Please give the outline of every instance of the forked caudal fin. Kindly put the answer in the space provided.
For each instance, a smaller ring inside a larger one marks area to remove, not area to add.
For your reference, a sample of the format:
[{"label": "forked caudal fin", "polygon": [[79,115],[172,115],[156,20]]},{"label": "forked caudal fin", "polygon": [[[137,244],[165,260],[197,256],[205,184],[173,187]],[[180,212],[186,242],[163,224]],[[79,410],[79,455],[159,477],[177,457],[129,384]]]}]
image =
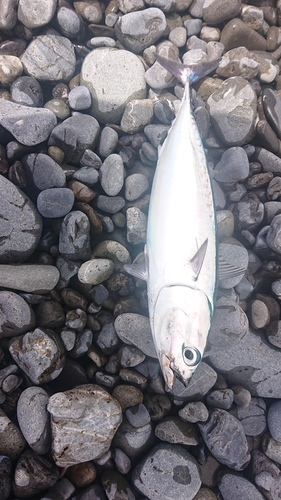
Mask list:
[{"label": "forked caudal fin", "polygon": [[188,80],[190,84],[200,79],[208,74],[212,71],[218,66],[220,59],[217,59],[187,66],[180,62],[175,61],[161,56],[155,53],[155,57],[158,62],[174,76],[185,86]]}]

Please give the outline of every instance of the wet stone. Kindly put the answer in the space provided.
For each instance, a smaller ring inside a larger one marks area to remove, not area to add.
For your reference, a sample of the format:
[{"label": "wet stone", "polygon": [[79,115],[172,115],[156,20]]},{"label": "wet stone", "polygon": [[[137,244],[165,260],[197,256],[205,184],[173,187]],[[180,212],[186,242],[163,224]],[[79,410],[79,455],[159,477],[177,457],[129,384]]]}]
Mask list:
[{"label": "wet stone", "polygon": [[[135,496],[128,482],[125,477],[118,472],[110,470],[112,471],[107,471],[103,472],[101,479],[103,486],[107,496],[108,500],[117,500],[122,498],[127,498],[131,500],[135,500]],[[126,497],[124,495],[124,491],[125,493]]]},{"label": "wet stone", "polygon": [[0,432],[0,454],[9,457],[13,461],[17,460],[21,454],[26,444],[26,442],[18,426],[13,422],[7,416],[1,408],[0,410],[1,427]]},{"label": "wet stone", "polygon": [[120,314],[116,319],[114,324],[118,337],[125,343],[130,345],[134,345],[140,349],[144,354],[152,357],[157,358],[157,356],[154,344],[152,338],[149,319],[146,317],[138,314],[130,313],[126,313],[124,314]]},{"label": "wet stone", "polygon": [[23,497],[27,498],[35,493],[39,493],[49,488],[55,484],[59,477],[59,472],[58,468],[45,458],[39,456],[31,450],[26,450],[21,456],[18,461],[15,470],[14,475],[13,492],[15,496]]},{"label": "wet stone", "polygon": [[40,192],[40,193],[37,199],[37,208],[39,212],[43,217],[50,218],[55,218],[62,217],[69,213],[73,206],[74,202],[74,194],[72,190],[67,188],[50,188]]},{"label": "wet stone", "polygon": [[12,101],[18,104],[33,107],[42,107],[43,103],[43,94],[41,86],[37,80],[33,77],[23,76],[13,81],[13,82],[10,88],[10,92]]},{"label": "wet stone", "polygon": [[208,410],[204,403],[203,403],[199,401],[198,402],[193,402],[187,404],[187,405],[178,412],[179,417],[184,420],[191,423],[196,423],[201,421],[204,422],[208,419],[208,414],[209,416]]},{"label": "wet stone", "polygon": [[207,395],[206,400],[207,404],[212,408],[220,408],[225,410],[229,410],[232,407],[234,395],[232,390],[230,389],[225,389],[223,390],[216,390],[211,392]]},{"label": "wet stone", "polygon": [[140,350],[133,346],[128,346],[124,346],[119,349],[118,354],[120,361],[121,366],[126,367],[134,367],[138,365],[145,360],[145,356]]},{"label": "wet stone", "polygon": [[275,401],[269,408],[267,416],[267,422],[269,430],[270,433],[273,438],[274,439],[280,442],[281,442],[281,431],[280,422],[281,402],[279,401]]},{"label": "wet stone", "polygon": [[99,146],[99,152],[101,156],[105,158],[112,154],[115,150],[118,142],[118,135],[116,131],[112,128],[108,126],[104,127],[101,133],[100,141]]},{"label": "wet stone", "polygon": [[257,488],[250,481],[243,477],[229,473],[225,473],[219,480],[219,490],[223,496],[224,500],[238,500],[242,497],[247,500],[252,498],[256,500],[262,500],[264,498]]},{"label": "wet stone", "polygon": [[55,379],[60,374],[64,367],[65,359],[63,348],[58,337],[53,331],[41,328],[37,328],[33,331],[29,332],[24,335],[14,339],[10,346],[9,350],[13,358],[21,369],[30,379],[35,385],[43,384]]},{"label": "wet stone", "polygon": [[[63,467],[95,459],[103,455],[109,448],[113,437],[121,422],[122,416],[121,409],[119,403],[104,390],[96,385],[87,384],[65,392],[55,394],[51,397],[47,408],[51,416],[52,436],[53,434],[52,452],[54,460],[58,466]],[[67,420],[72,423],[69,427],[65,425],[65,419],[67,414]]]},{"label": "wet stone", "polygon": [[281,159],[277,156],[271,152],[263,148],[256,148],[255,159],[261,164],[264,171],[267,172],[271,172],[277,175],[281,175]]},{"label": "wet stone", "polygon": [[263,436],[262,443],[262,450],[268,458],[280,465],[281,463],[281,443],[273,438],[269,433],[267,433]]},{"label": "wet stone", "polygon": [[71,212],[63,219],[59,239],[59,251],[65,259],[73,260],[75,261],[89,258],[91,253],[89,236],[90,230],[90,225],[88,217],[82,212],[77,210]]},{"label": "wet stone", "polygon": [[22,433],[32,450],[40,455],[47,453],[51,445],[51,432],[48,413],[46,408],[49,398],[48,394],[41,387],[29,387],[23,391],[19,399],[17,407],[17,417]]},{"label": "wet stone", "polygon": [[76,275],[80,266],[80,263],[74,262],[70,260],[65,259],[61,256],[59,256],[56,262],[56,266],[59,270],[61,278],[67,281],[68,280],[72,277]]},{"label": "wet stone", "polygon": [[33,311],[23,298],[11,291],[0,291],[0,338],[5,337],[11,337],[25,333],[30,330],[35,326],[35,317]]},{"label": "wet stone", "polygon": [[246,389],[240,385],[231,386],[234,393],[234,403],[240,408],[244,408],[248,407],[251,401],[251,393]]},{"label": "wet stone", "polygon": [[215,409],[210,410],[209,419],[204,423],[198,423],[199,428],[206,445],[217,460],[231,468],[238,471],[244,469],[250,460],[250,456],[246,437],[242,425],[234,416],[222,409]]},{"label": "wet stone", "polygon": [[137,54],[141,52],[146,48],[154,44],[160,39],[166,28],[166,21],[164,13],[159,8],[149,8],[142,11],[133,12],[126,14],[118,19],[115,25],[115,33],[119,41],[128,49]]},{"label": "wet stone", "polygon": [[[57,34],[39,35],[29,44],[22,57],[22,64],[27,75],[35,77],[38,80],[57,82],[64,80],[68,81],[74,75],[76,59],[73,45],[68,39]],[[53,64],[49,64],[51,60]]]},{"label": "wet stone", "polygon": [[243,78],[239,76],[229,78],[221,84],[221,85],[208,99],[207,104],[207,108],[210,114],[211,120],[219,139],[225,144],[231,146],[240,146],[247,143],[253,136],[257,111],[257,98],[252,86]]},{"label": "wet stone", "polygon": [[158,423],[155,429],[155,435],[161,440],[173,444],[181,444],[191,446],[195,446],[199,444],[199,439],[197,431],[194,425],[190,423],[183,420],[176,416],[172,417],[167,417],[162,421]]},{"label": "wet stone", "polygon": [[244,431],[247,436],[257,436],[263,433],[266,429],[266,404],[262,398],[257,398],[253,397],[250,402],[248,406],[244,408],[237,408],[237,417],[240,421],[243,427]]},{"label": "wet stone", "polygon": [[278,200],[278,199],[281,195],[281,178],[279,177],[274,177],[269,183],[267,189],[267,196],[268,200],[272,200],[273,201]]},{"label": "wet stone", "polygon": [[148,411],[145,405],[141,403],[138,404],[134,406],[131,406],[125,410],[125,414],[128,421],[132,426],[138,428],[138,427],[142,427],[148,424],[150,424],[149,423],[151,419]]},{"label": "wet stone", "polygon": [[126,474],[130,471],[131,467],[131,461],[127,455],[120,449],[116,447],[113,451],[113,456],[115,464],[118,470],[121,474]]},{"label": "wet stone", "polygon": [[100,169],[100,179],[101,185],[107,195],[112,196],[116,196],[121,190],[123,186],[124,180],[124,168],[122,158],[117,154],[111,154],[105,159]]},{"label": "wet stone", "polygon": [[[81,70],[81,84],[86,86],[90,91],[92,98],[92,112],[95,117],[103,123],[119,123],[127,103],[132,99],[143,99],[146,95],[146,86],[144,78],[144,69],[142,64],[134,54],[124,50],[117,50],[113,48],[104,47],[90,52],[84,60]],[[123,20],[125,16],[121,18]]]},{"label": "wet stone", "polygon": [[10,288],[26,292],[32,292],[45,293],[53,289],[59,281],[59,274],[58,270],[55,266],[47,265],[28,264],[14,265],[6,265],[0,265],[0,287]]},{"label": "wet stone", "polygon": [[198,462],[193,457],[186,449],[179,445],[163,444],[159,444],[154,447],[136,467],[133,471],[132,476],[133,485],[144,495],[154,500],[160,500],[164,498],[167,500],[172,500],[176,498],[180,500],[192,500],[199,489],[201,485],[200,471]]}]

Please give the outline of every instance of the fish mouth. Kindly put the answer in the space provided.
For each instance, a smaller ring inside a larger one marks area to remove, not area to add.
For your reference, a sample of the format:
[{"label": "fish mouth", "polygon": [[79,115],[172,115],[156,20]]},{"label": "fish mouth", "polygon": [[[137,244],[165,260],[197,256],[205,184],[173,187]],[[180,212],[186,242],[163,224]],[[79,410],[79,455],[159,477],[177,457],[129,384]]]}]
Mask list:
[{"label": "fish mouth", "polygon": [[161,359],[162,357],[163,374],[164,372],[165,382],[165,388],[167,392],[171,392],[174,384],[175,382],[175,378],[178,378],[185,387],[187,387],[189,383],[191,375],[188,379],[184,378],[179,369],[176,365],[175,362],[174,358],[172,358],[166,355],[162,354]]}]

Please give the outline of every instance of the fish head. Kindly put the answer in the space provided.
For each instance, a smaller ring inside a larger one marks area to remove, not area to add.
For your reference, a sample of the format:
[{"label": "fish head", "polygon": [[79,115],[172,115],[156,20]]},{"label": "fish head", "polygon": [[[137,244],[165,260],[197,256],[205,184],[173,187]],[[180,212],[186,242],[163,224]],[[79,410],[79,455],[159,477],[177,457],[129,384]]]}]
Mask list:
[{"label": "fish head", "polygon": [[185,286],[174,285],[167,287],[163,287],[160,292],[156,302],[153,321],[153,326],[154,340],[166,385],[166,390],[171,392],[176,376],[186,385],[202,359],[211,322],[211,309],[209,301],[206,295],[202,291]]}]

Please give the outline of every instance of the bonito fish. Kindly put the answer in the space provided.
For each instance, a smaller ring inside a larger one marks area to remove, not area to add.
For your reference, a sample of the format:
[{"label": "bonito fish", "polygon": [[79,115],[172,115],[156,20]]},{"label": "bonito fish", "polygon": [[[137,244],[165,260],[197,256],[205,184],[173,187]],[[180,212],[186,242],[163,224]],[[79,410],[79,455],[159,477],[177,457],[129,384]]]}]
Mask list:
[{"label": "bonito fish", "polygon": [[204,151],[198,129],[190,107],[190,83],[215,69],[219,61],[210,62],[191,68],[157,56],[158,61],[186,85],[180,108],[160,152],[153,182],[148,218],[147,239],[145,249],[146,270],[142,270],[133,266],[126,266],[127,271],[136,276],[147,280],[149,313],[152,333],[166,385],[166,390],[171,391],[176,376],[186,384],[202,359],[213,314],[217,275],[216,236],[216,223],[211,184]]}]

